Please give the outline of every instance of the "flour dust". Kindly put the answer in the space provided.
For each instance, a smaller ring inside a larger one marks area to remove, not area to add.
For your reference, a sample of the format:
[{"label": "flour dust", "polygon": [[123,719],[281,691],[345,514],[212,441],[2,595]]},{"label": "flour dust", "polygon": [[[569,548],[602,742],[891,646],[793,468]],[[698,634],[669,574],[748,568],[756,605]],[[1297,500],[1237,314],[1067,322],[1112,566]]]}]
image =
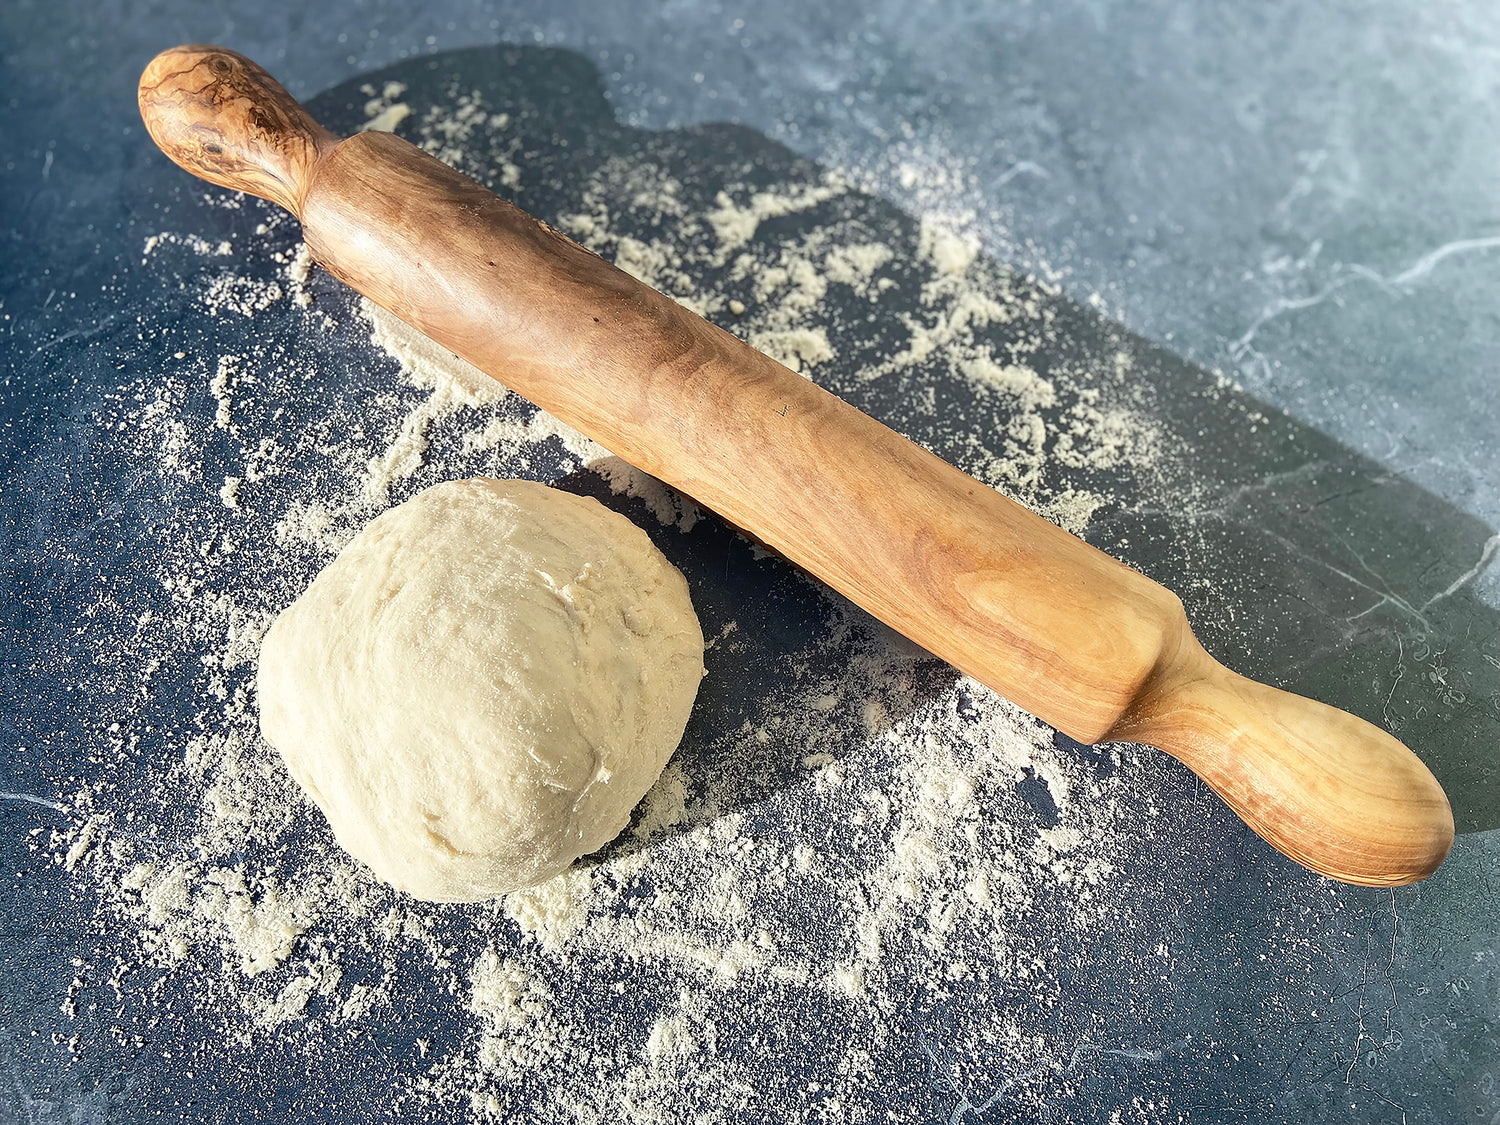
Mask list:
[{"label": "flour dust", "polygon": [[[255,235],[232,247],[167,232],[144,248],[193,279],[203,318],[288,317],[308,346],[176,357],[125,387],[100,423],[138,437],[145,471],[176,515],[155,528],[154,604],[140,613],[112,671],[122,704],[103,757],[145,772],[133,802],[110,780],[86,782],[66,799],[72,825],[39,840],[95,899],[102,951],[90,971],[125,998],[175,994],[179,1006],[155,1015],[212,1050],[288,1049],[325,1061],[365,1036],[382,1044],[382,1079],[362,1082],[370,1114],[433,1121],[885,1121],[926,1119],[915,1091],[938,1085],[951,1109],[1066,1077],[1070,1045],[1057,1019],[1063,969],[1076,949],[1104,947],[1134,909],[1118,860],[1151,817],[1151,759],[1128,747],[1083,752],[991,692],[951,671],[765,554],[737,547],[757,582],[817,611],[814,626],[766,642],[709,572],[690,573],[710,603],[707,691],[684,745],[619,841],[547,884],[478,906],[430,906],[389,891],[343,854],[258,733],[252,684],[259,641],[276,614],[368,519],[427,483],[464,476],[597,477],[662,537],[732,536],[692,504],[367,303],[353,304],[312,265],[290,222],[267,209]],[[704,207],[664,165],[625,158],[604,161],[556,226],[806,376],[886,417],[972,474],[1080,532],[1122,479],[1144,490],[1172,456],[1134,401],[1126,358],[1105,369],[1038,371],[1032,358],[1056,333],[1042,283],[1021,280],[984,258],[962,224],[932,214],[903,240],[861,220],[845,176],[782,185],[725,183]],[[369,127],[394,129],[512,194],[521,183],[510,119],[464,90],[433,111],[413,112],[394,83],[367,90]],[[172,669],[187,685],[164,757],[142,758],[145,702]],[[879,1061],[917,1036],[932,1063],[930,1076],[889,1071]],[[766,688],[731,712],[714,679],[742,676]],[[369,369],[339,376],[338,356],[363,353]],[[271,248],[274,272],[234,269]]]}]

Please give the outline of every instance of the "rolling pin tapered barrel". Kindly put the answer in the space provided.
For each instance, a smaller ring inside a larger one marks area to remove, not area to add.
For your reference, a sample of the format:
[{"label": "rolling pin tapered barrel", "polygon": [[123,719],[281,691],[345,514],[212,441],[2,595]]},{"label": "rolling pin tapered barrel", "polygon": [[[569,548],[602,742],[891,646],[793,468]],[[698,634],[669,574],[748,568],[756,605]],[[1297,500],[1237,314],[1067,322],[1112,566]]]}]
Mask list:
[{"label": "rolling pin tapered barrel", "polygon": [[917,643],[1080,742],[1129,741],[1157,746],[1195,770],[1261,837],[1304,866],[1345,882],[1383,886],[1410,883],[1435,871],[1451,847],[1454,821],[1443,789],[1413,752],[1379,728],[1340,710],[1241,677],[1214,661],[1196,641],[1176,595],[972,478],[596,256],[397,136],[369,131],[343,140],[321,127],[263,70],[234,51],[187,45],[164,52],[149,64],[139,86],[140,111],[154,140],[175,163],[208,181],[274,201],[299,217],[311,255],[329,272],[447,348],[621,456],[751,533]]}]

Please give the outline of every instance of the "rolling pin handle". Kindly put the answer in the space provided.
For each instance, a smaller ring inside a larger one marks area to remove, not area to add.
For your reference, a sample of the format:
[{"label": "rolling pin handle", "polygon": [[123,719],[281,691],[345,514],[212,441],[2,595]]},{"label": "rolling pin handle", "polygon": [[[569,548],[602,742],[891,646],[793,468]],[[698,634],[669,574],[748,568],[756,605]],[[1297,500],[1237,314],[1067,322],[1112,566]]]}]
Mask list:
[{"label": "rolling pin handle", "polygon": [[138,97],[142,117],[153,140],[175,163],[195,175],[226,188],[247,192],[274,202],[299,216],[319,156],[339,142],[339,137],[318,125],[275,79],[248,58],[221,47],[190,45],[165,50],[148,64],[139,82]]},{"label": "rolling pin handle", "polygon": [[1452,811],[1440,783],[1410,749],[1376,726],[1339,709],[1240,676],[1216,663],[1186,631],[1183,640],[1107,738],[1148,744],[1179,758],[1215,790],[1254,831],[1283,853],[1312,870],[1350,884],[1385,887],[1408,884],[1427,877],[1441,864],[1455,840]]}]

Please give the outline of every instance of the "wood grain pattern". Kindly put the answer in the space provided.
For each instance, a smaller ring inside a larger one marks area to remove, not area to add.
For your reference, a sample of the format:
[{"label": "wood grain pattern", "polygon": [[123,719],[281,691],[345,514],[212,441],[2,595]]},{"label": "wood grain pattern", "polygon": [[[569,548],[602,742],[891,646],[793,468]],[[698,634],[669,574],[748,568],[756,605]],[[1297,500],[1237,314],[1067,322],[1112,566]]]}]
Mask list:
[{"label": "wood grain pattern", "polygon": [[[218,48],[181,48],[148,67],[155,138],[189,172],[275,200],[300,215],[311,254],[330,272],[427,335],[623,457],[753,534],[919,644],[1078,740],[1130,739],[1162,747],[1195,769],[1261,835],[1296,861],[1345,881],[1385,885],[1421,879],[1442,861],[1454,832],[1445,795],[1415,755],[1387,734],[1343,712],[1240,678],[1212,661],[1194,639],[1177,596],[957,470],[393,135],[369,132],[337,143],[247,59],[199,93],[162,95],[167,83],[192,90],[204,70],[219,76]],[[210,152],[201,139],[215,130],[223,137]],[[260,113],[247,104],[263,94],[271,104]]]},{"label": "wood grain pattern", "polygon": [[1454,833],[1451,809],[1441,786],[1417,756],[1387,732],[1345,711],[1242,677],[1217,663],[1185,629],[1179,643],[1111,731],[1108,739],[1146,743],[1166,751],[1190,767],[1265,840],[1302,865],[1345,882],[1379,886],[1401,885],[1423,879],[1438,867],[1451,847]]},{"label": "wood grain pattern", "polygon": [[[1155,664],[1164,638],[1186,624],[1176,596],[952,467],[391,134],[366,133],[346,141],[326,157],[303,209],[305,235],[314,256],[337,277],[624,458],[738,524],[908,636],[1075,737],[1094,742],[1115,722]],[[1066,652],[1057,649],[1050,629],[1060,604],[1089,626]]]},{"label": "wood grain pattern", "polygon": [[267,72],[242,55],[219,47],[190,45],[163,51],[148,64],[138,86],[138,102],[145,126],[157,145],[185,170],[220,186],[251,192],[297,214],[320,152],[336,145],[339,138],[321,127]]}]

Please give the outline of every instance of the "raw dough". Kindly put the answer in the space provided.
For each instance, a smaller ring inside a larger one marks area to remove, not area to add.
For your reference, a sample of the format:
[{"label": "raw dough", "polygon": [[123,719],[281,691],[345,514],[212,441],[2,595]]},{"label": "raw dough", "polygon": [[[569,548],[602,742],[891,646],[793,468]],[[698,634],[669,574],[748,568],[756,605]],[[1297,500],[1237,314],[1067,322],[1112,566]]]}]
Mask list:
[{"label": "raw dough", "polygon": [[433,487],[373,520],[273,624],[262,646],[257,682],[263,733],[328,819],[341,845],[390,884],[430,901],[475,901],[541,882],[617,836],[681,739],[703,671],[703,637],[683,578],[635,524],[594,501],[528,482],[474,479]]}]

